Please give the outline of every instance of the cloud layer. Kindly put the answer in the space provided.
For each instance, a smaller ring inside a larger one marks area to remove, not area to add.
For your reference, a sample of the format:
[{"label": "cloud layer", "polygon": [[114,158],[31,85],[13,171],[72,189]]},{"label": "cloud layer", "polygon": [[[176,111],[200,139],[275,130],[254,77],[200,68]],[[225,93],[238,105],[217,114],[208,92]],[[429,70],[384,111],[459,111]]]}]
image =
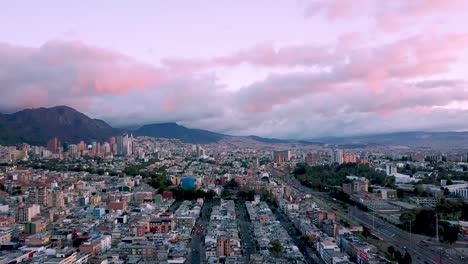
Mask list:
[{"label": "cloud layer", "polygon": [[[0,112],[10,112],[25,108],[61,105],[69,105],[94,117],[103,119],[114,125],[120,126],[162,122],[180,122],[186,125],[236,135],[254,134],[271,137],[307,139],[321,136],[362,134],[414,130],[468,130],[466,123],[468,116],[468,82],[461,73],[467,62],[468,32],[447,28],[433,23],[441,13],[459,12],[465,1],[448,1],[393,1],[389,4],[371,0],[354,1],[340,0],[308,1],[303,10],[304,21],[314,19],[330,25],[367,18],[368,31],[349,31],[348,27],[341,25],[333,41],[304,41],[300,43],[279,44],[272,41],[261,42],[248,47],[241,47],[230,53],[208,57],[174,57],[162,59],[156,64],[143,63],[119,52],[101,48],[79,41],[50,41],[39,47],[25,47],[4,42],[0,44]],[[225,73],[234,73],[241,78],[247,66],[252,80],[239,87],[230,87]]]}]

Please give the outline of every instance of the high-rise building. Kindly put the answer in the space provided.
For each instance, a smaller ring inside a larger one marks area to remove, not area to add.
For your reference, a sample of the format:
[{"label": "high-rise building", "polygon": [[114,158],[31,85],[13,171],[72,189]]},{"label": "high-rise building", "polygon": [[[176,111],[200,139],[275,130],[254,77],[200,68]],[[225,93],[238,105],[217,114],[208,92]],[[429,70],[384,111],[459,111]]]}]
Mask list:
[{"label": "high-rise building", "polygon": [[218,257],[224,257],[229,256],[232,252],[230,244],[230,240],[225,236],[220,236],[217,240],[217,253]]},{"label": "high-rise building", "polygon": [[57,154],[58,152],[59,154],[61,145],[60,140],[56,137],[55,137],[48,141],[47,145],[47,149],[53,153]]},{"label": "high-rise building", "polygon": [[386,172],[387,176],[392,176],[397,173],[397,167],[395,165],[391,164],[386,164]]},{"label": "high-rise building", "polygon": [[37,186],[37,204],[38,204],[43,207],[48,207],[48,193],[47,188],[43,186],[39,186],[38,188]]},{"label": "high-rise building", "polygon": [[357,155],[354,153],[347,153],[343,154],[343,163],[357,163]]},{"label": "high-rise building", "polygon": [[69,144],[68,147],[68,152],[72,155],[74,155],[78,153],[78,146],[74,144]]},{"label": "high-rise building", "polygon": [[96,145],[95,155],[100,156],[102,156],[103,152],[102,154],[102,147],[100,143],[98,141]]},{"label": "high-rise building", "polygon": [[341,150],[334,150],[333,152],[332,150],[331,162],[334,163],[342,164],[343,162],[343,151]]},{"label": "high-rise building", "polygon": [[50,207],[57,208],[61,208],[65,207],[64,199],[64,195],[63,191],[53,190],[48,195],[48,203]]},{"label": "high-rise building", "polygon": [[80,143],[78,145],[78,150],[79,152],[83,152],[83,151],[87,150],[87,147],[84,141],[80,141]]},{"label": "high-rise building", "polygon": [[133,135],[130,135],[130,136],[127,134],[123,136],[122,143],[123,152],[122,155],[127,156],[131,156],[133,153]]},{"label": "high-rise building", "polygon": [[274,151],[273,154],[273,158],[275,163],[280,164],[289,161],[291,157],[289,149],[285,151]]},{"label": "high-rise building", "polygon": [[23,204],[23,205],[18,206],[15,211],[15,214],[16,222],[31,222],[32,217],[33,217],[40,213],[40,206],[36,204],[28,205]]},{"label": "high-rise building", "polygon": [[116,137],[116,154],[119,155],[123,155],[124,149],[123,151],[124,145],[124,137],[121,135],[120,135]]},{"label": "high-rise building", "polygon": [[305,159],[306,163],[310,165],[315,164],[321,161],[321,154],[319,153],[309,153],[307,154]]},{"label": "high-rise building", "polygon": [[111,149],[111,145],[107,142],[105,142],[102,146],[101,148],[102,154],[107,155],[112,153]]},{"label": "high-rise building", "polygon": [[117,148],[116,137],[111,137],[109,138],[110,152],[112,152],[112,154],[116,155],[117,153]]}]

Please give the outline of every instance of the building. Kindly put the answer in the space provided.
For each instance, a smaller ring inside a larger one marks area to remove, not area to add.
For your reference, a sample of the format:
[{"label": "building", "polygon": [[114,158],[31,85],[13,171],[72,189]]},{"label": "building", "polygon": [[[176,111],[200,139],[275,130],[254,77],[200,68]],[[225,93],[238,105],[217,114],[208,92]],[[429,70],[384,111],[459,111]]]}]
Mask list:
[{"label": "building", "polygon": [[350,194],[364,192],[368,192],[369,181],[367,179],[363,179],[361,180],[355,180],[349,183],[343,183],[342,188],[343,192]]},{"label": "building", "polygon": [[107,235],[94,235],[86,241],[81,244],[79,248],[81,253],[89,254],[91,255],[95,255],[102,252],[105,252],[111,248],[111,236]]},{"label": "building", "polygon": [[274,151],[273,154],[273,159],[275,163],[280,164],[284,163],[285,162],[289,162],[290,158],[291,160],[291,155],[289,150],[284,150],[286,151]]},{"label": "building", "polygon": [[60,140],[56,137],[53,138],[47,142],[47,150],[51,151],[51,152],[56,154],[60,152],[60,149],[61,145]]},{"label": "building", "polygon": [[44,221],[35,221],[33,222],[29,222],[25,223],[25,225],[24,232],[28,234],[33,234],[40,233],[46,231],[47,223]]},{"label": "building", "polygon": [[322,158],[320,153],[308,153],[305,158],[305,162],[310,165],[312,165],[320,162]]},{"label": "building", "polygon": [[218,257],[225,257],[230,255],[232,251],[231,248],[230,244],[230,240],[225,236],[219,236],[217,240],[217,246],[216,250]]},{"label": "building", "polygon": [[333,150],[332,153],[331,158],[331,162],[334,163],[342,164],[343,162],[343,151],[341,150]]},{"label": "building", "polygon": [[123,137],[124,136],[120,135],[116,137],[116,154],[119,155],[123,155],[123,150],[124,146],[123,141]]},{"label": "building", "polygon": [[386,164],[386,172],[387,176],[392,176],[396,174],[397,174],[397,167],[395,165],[391,164]]},{"label": "building", "polygon": [[196,187],[196,181],[195,177],[183,177],[181,180],[181,187],[186,190],[194,190]]},{"label": "building", "polygon": [[11,232],[8,232],[0,231],[0,245],[3,244],[9,243],[11,240]]},{"label": "building", "polygon": [[17,207],[15,213],[16,222],[31,222],[32,217],[33,217],[39,214],[40,212],[40,206],[36,204],[28,205],[27,205],[24,204]]},{"label": "building", "polygon": [[64,195],[63,191],[53,190],[48,195],[48,204],[50,207],[57,208],[64,208],[65,206]]},{"label": "building", "polygon": [[155,233],[169,233],[173,230],[175,226],[174,217],[172,213],[162,213],[156,216],[158,217],[150,221],[149,226],[150,224],[150,232]]},{"label": "building", "polygon": [[357,163],[357,155],[354,153],[347,153],[343,154],[343,163]]}]

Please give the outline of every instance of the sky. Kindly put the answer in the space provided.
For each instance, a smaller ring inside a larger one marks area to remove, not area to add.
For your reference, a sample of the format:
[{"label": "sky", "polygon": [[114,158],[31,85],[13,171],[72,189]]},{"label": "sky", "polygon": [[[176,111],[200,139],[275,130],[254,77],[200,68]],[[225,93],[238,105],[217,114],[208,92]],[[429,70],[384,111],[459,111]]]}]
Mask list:
[{"label": "sky", "polygon": [[68,105],[94,118],[102,119],[114,126],[121,127],[164,122],[177,122],[183,125],[234,135],[254,135],[279,138],[306,139],[328,136],[344,136],[404,131],[468,131],[468,16],[468,0],[318,0],[156,1],[152,0],[130,1],[101,0],[64,1],[56,0],[28,1],[20,0],[10,1],[0,0],[0,89],[0,113],[11,113],[22,109]]}]

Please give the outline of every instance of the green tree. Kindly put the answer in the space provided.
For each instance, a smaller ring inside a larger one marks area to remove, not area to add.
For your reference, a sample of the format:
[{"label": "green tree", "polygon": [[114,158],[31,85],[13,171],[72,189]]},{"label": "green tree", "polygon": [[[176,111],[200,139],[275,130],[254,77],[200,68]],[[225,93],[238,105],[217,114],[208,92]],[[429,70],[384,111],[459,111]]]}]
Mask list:
[{"label": "green tree", "polygon": [[400,251],[396,250],[396,253],[395,251],[394,255],[395,261],[396,259],[398,263],[401,264],[402,264],[403,256]]},{"label": "green tree", "polygon": [[393,259],[395,252],[396,254],[396,251],[394,247],[393,246],[389,246],[387,250],[388,252],[392,257]]},{"label": "green tree", "polygon": [[409,211],[402,213],[399,218],[402,223],[406,225],[404,226],[412,225],[416,217],[415,213],[412,211]]},{"label": "green tree", "polygon": [[404,191],[402,189],[398,188],[396,191],[398,199],[399,198],[403,198],[404,196]]},{"label": "green tree", "polygon": [[278,256],[283,252],[283,247],[280,241],[279,240],[275,240],[271,242],[271,250],[273,254],[273,255]]},{"label": "green tree", "polygon": [[412,263],[412,259],[411,255],[407,252],[405,252],[403,259],[402,264],[410,264]]},{"label": "green tree", "polygon": [[366,228],[364,228],[362,232],[362,235],[365,237],[369,237],[371,235],[370,231]]},{"label": "green tree", "polygon": [[227,184],[226,182],[225,188],[234,189],[238,188],[238,183],[234,180],[236,179],[231,179]]},{"label": "green tree", "polygon": [[221,197],[224,198],[230,197],[232,194],[228,189],[223,189],[223,191],[221,193]]},{"label": "green tree", "polygon": [[460,231],[460,227],[457,225],[452,225],[448,223],[444,223],[442,224],[444,231],[442,237],[443,241],[448,242],[446,243],[452,244],[458,240],[458,236]]}]

